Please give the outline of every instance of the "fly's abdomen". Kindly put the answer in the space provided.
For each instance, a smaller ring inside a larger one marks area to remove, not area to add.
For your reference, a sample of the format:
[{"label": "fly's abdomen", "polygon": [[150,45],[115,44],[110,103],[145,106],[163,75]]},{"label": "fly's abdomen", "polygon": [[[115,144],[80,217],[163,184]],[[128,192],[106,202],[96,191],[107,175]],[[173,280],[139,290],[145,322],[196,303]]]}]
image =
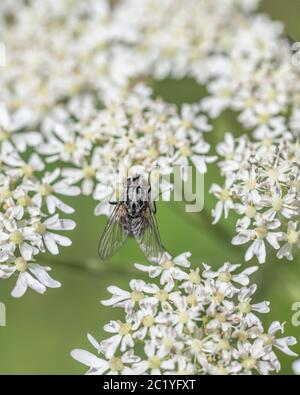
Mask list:
[{"label": "fly's abdomen", "polygon": [[126,216],[125,215],[122,219],[122,225],[123,231],[126,235],[130,236],[134,236],[132,229],[130,217]]},{"label": "fly's abdomen", "polygon": [[142,216],[138,216],[140,217],[133,218],[131,222],[131,231],[133,236],[136,237],[140,237],[144,232],[147,226],[147,222],[146,222],[144,217]]}]

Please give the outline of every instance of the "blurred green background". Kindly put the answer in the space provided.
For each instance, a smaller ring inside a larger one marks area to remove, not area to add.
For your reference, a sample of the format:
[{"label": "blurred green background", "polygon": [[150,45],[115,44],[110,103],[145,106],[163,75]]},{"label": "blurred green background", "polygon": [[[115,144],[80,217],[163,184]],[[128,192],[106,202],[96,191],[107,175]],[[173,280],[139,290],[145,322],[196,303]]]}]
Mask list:
[{"label": "blurred green background", "polygon": [[[74,348],[84,348],[93,351],[86,338],[86,333],[90,332],[99,340],[105,337],[102,327],[109,319],[122,318],[121,310],[103,307],[99,301],[108,297],[106,287],[112,284],[127,288],[129,279],[139,276],[141,279],[143,274],[134,269],[133,262],[146,262],[137,245],[132,241],[128,242],[110,262],[105,264],[101,263],[97,256],[97,245],[106,220],[93,215],[95,203],[92,199],[84,198],[69,199],[69,203],[76,209],[75,219],[78,227],[72,232],[73,246],[63,249],[59,257],[40,257],[40,263],[47,263],[53,267],[53,276],[62,282],[62,288],[48,291],[42,296],[30,291],[20,300],[12,299],[9,294],[17,279],[0,281],[0,301],[6,303],[7,313],[7,327],[0,327],[0,374],[82,374],[86,369],[70,357],[70,351]],[[232,247],[229,242],[234,233],[234,218],[217,226],[211,226],[210,210],[216,202],[207,192],[212,182],[218,182],[219,178],[217,168],[213,164],[205,178],[205,211],[191,215],[184,212],[182,203],[159,203],[157,217],[162,238],[166,247],[175,255],[185,251],[192,251],[192,264],[208,263],[216,267],[228,260],[234,263],[243,262],[245,248]],[[300,354],[300,328],[296,328],[291,325],[291,305],[296,301],[300,301],[300,279],[299,256],[291,263],[280,261],[269,255],[268,262],[261,266],[254,279],[259,287],[255,299],[256,303],[265,299],[271,301],[271,313],[262,318],[266,326],[273,320],[286,321],[286,333],[297,337],[299,344],[293,349]],[[300,41],[300,0],[264,0],[261,6],[262,11],[285,23],[287,32],[295,41]],[[191,80],[177,81],[169,80],[154,84],[155,92],[166,100],[180,104],[184,102],[192,102],[201,98],[206,93]],[[235,121],[233,115],[228,112],[215,122],[215,131],[210,137],[212,143],[221,139],[225,131],[230,130],[236,133],[241,133],[240,127]],[[293,360],[278,351],[283,374],[291,374],[291,364]]]}]

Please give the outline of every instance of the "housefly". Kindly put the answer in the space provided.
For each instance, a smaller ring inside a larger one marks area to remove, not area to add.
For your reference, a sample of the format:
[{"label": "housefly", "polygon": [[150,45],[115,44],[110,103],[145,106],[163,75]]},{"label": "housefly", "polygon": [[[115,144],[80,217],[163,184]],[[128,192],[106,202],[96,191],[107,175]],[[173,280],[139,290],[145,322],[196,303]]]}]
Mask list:
[{"label": "housefly", "polygon": [[124,243],[128,237],[134,237],[144,254],[149,261],[159,261],[163,253],[164,249],[160,237],[155,217],[156,209],[155,202],[151,200],[151,188],[148,182],[140,174],[126,179],[122,196],[119,202],[113,202],[116,206],[106,226],[99,243],[99,255],[102,260],[106,260],[116,253],[116,252]]}]

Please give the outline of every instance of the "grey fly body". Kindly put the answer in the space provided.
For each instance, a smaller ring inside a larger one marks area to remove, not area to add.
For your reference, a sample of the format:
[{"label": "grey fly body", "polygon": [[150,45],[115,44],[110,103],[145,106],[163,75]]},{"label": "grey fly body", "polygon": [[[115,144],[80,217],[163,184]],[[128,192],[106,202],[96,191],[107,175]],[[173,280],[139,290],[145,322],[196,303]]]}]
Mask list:
[{"label": "grey fly body", "polygon": [[148,181],[139,175],[127,178],[120,201],[112,203],[116,206],[107,224],[99,243],[99,255],[102,260],[106,260],[112,256],[124,243],[128,237],[134,237],[144,254],[149,261],[160,260],[164,250],[161,241],[155,217],[156,209],[155,202],[151,200],[151,188]]}]

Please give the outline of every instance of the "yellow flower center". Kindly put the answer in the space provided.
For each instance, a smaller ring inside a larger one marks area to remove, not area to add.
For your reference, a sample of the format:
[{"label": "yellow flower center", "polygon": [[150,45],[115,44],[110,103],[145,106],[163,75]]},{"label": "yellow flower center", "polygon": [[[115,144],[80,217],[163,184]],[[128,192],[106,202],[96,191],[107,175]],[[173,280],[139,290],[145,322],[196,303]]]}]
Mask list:
[{"label": "yellow flower center", "polygon": [[300,232],[298,231],[292,230],[288,230],[287,235],[287,240],[289,244],[294,244],[298,243],[300,235]]},{"label": "yellow flower center", "polygon": [[261,240],[265,238],[267,235],[268,231],[266,227],[267,226],[260,226],[256,228],[255,231],[257,238]]},{"label": "yellow flower center", "polygon": [[64,144],[64,150],[69,154],[75,153],[74,152],[76,149],[76,144],[71,142],[68,142]]},{"label": "yellow flower center", "polygon": [[156,130],[154,125],[146,124],[144,127],[144,132],[148,134],[153,134],[155,131]]},{"label": "yellow flower center", "polygon": [[183,119],[181,123],[182,123],[182,126],[187,129],[191,128],[193,125],[191,121],[187,119]]},{"label": "yellow flower center", "polygon": [[272,205],[275,211],[280,211],[282,208],[283,204],[283,200],[280,198],[276,198],[278,199],[274,199],[272,203]]},{"label": "yellow flower center", "polygon": [[19,245],[20,244],[23,242],[23,237],[21,232],[19,231],[15,231],[11,233],[10,237],[10,241],[15,244]]},{"label": "yellow flower center", "polygon": [[260,114],[259,118],[259,122],[264,125],[268,123],[270,120],[270,114],[268,113],[263,113],[261,114]]},{"label": "yellow flower center", "polygon": [[32,176],[34,171],[33,172],[33,168],[30,165],[26,164],[25,164],[22,169],[23,173],[26,177],[30,177]]},{"label": "yellow flower center", "polygon": [[238,333],[238,338],[241,342],[245,342],[248,340],[248,336],[249,337],[247,332],[242,330]]},{"label": "yellow flower center", "polygon": [[191,348],[194,352],[198,353],[201,352],[203,346],[202,342],[198,339],[193,339],[192,343],[191,344]]},{"label": "yellow flower center", "polygon": [[22,206],[23,207],[27,207],[31,204],[31,200],[29,196],[25,195],[20,197],[19,197],[17,201],[18,205]]},{"label": "yellow flower center", "polygon": [[177,140],[175,136],[169,136],[166,141],[167,143],[168,144],[174,146],[177,144]]},{"label": "yellow flower center", "polygon": [[214,293],[212,297],[212,298],[214,301],[219,303],[223,301],[224,299],[224,294],[220,292],[214,292]]},{"label": "yellow flower center", "polygon": [[229,350],[231,348],[229,343],[228,340],[224,339],[221,339],[218,344],[219,349],[222,350]]},{"label": "yellow flower center", "polygon": [[84,132],[83,136],[85,140],[92,142],[94,139],[94,135],[91,131],[88,131]]},{"label": "yellow flower center", "polygon": [[8,199],[12,196],[12,192],[10,190],[6,189],[5,189],[1,191],[1,195],[2,199]]},{"label": "yellow flower center", "polygon": [[90,166],[85,166],[83,169],[83,173],[85,178],[88,179],[92,179],[95,175],[95,170]]},{"label": "yellow flower center", "polygon": [[20,257],[18,257],[17,259],[16,257],[15,263],[16,269],[20,272],[24,272],[26,271],[28,267],[28,263],[27,262],[24,258]]},{"label": "yellow flower center", "polygon": [[250,108],[252,108],[253,107],[255,103],[255,99],[252,97],[250,97],[246,99],[245,103],[245,107]]},{"label": "yellow flower center", "polygon": [[201,280],[200,274],[199,273],[199,269],[195,269],[197,270],[191,270],[189,274],[189,280],[194,284],[200,284]]},{"label": "yellow flower center", "polygon": [[222,282],[230,282],[231,278],[231,276],[230,272],[221,272],[218,277],[218,280]]},{"label": "yellow flower center", "polygon": [[187,296],[187,301],[189,305],[196,305],[197,301],[196,295],[195,294],[191,294]]},{"label": "yellow flower center", "polygon": [[189,315],[186,311],[182,310],[179,313],[179,321],[183,324],[187,324],[189,320]]},{"label": "yellow flower center", "polygon": [[117,357],[112,357],[109,362],[109,367],[111,371],[116,372],[121,371],[123,368],[123,363],[121,359]]},{"label": "yellow flower center", "polygon": [[41,234],[45,234],[46,232],[46,226],[39,221],[33,224],[33,229],[35,232],[36,233]]},{"label": "yellow flower center", "polygon": [[217,313],[215,316],[216,319],[220,322],[225,322],[226,320],[226,316],[225,318],[224,314],[220,313]]},{"label": "yellow flower center", "polygon": [[256,210],[254,206],[247,206],[246,211],[246,215],[249,219],[254,218],[256,214]]},{"label": "yellow flower center", "polygon": [[133,291],[131,294],[131,300],[134,302],[140,302],[144,297],[144,296],[143,292]]},{"label": "yellow flower center", "polygon": [[51,185],[47,184],[42,184],[39,189],[40,192],[43,197],[47,196],[51,194],[53,189],[52,189]]},{"label": "yellow flower center", "polygon": [[169,261],[165,261],[162,265],[163,269],[166,270],[167,270],[173,267],[174,266],[173,262],[168,260]]},{"label": "yellow flower center", "polygon": [[163,302],[167,301],[169,296],[167,292],[163,290],[159,290],[158,292],[157,290],[156,297],[160,302]]},{"label": "yellow flower center", "polygon": [[266,334],[264,334],[261,336],[263,341],[265,345],[272,345],[274,342],[274,337]]},{"label": "yellow flower center", "polygon": [[275,168],[271,168],[268,170],[268,174],[269,178],[275,181],[278,179],[278,170]]},{"label": "yellow flower center", "polygon": [[124,336],[131,332],[132,327],[130,323],[120,323],[119,335]]},{"label": "yellow flower center", "polygon": [[247,302],[241,302],[243,303],[239,303],[238,308],[241,313],[245,314],[249,314],[251,311],[251,307],[249,303]]},{"label": "yellow flower center", "polygon": [[228,88],[222,88],[220,92],[221,96],[226,97],[231,97],[232,95],[232,91]]},{"label": "yellow flower center", "polygon": [[218,367],[217,370],[217,375],[228,375],[228,373],[226,369],[227,368],[220,366],[222,367]]},{"label": "yellow flower center", "polygon": [[171,339],[166,337],[164,338],[163,339],[163,344],[165,348],[170,349],[173,347],[173,343]]},{"label": "yellow flower center", "polygon": [[230,193],[228,189],[223,189],[220,193],[220,201],[223,202],[227,200],[230,196]]},{"label": "yellow flower center", "polygon": [[182,156],[187,157],[191,156],[192,153],[191,150],[189,146],[184,146],[179,149],[179,150]]},{"label": "yellow flower center", "polygon": [[156,146],[154,145],[152,145],[149,152],[152,159],[157,159],[159,155],[159,152]]},{"label": "yellow flower center", "polygon": [[0,142],[7,140],[9,137],[9,133],[2,128],[0,126]]},{"label": "yellow flower center", "polygon": [[246,183],[247,188],[250,190],[255,190],[255,189],[257,185],[256,181],[257,180],[253,179],[250,178]]},{"label": "yellow flower center", "polygon": [[254,369],[256,365],[256,359],[252,357],[248,357],[243,360],[242,365],[245,369],[250,370]]},{"label": "yellow flower center", "polygon": [[146,327],[152,327],[154,323],[154,320],[153,316],[149,315],[147,316],[145,316],[142,322],[145,328]]},{"label": "yellow flower center", "polygon": [[272,139],[268,138],[264,138],[262,141],[262,145],[265,146],[270,146],[272,143]]},{"label": "yellow flower center", "polygon": [[161,364],[161,361],[159,357],[157,356],[153,356],[148,359],[148,364],[150,369],[156,369],[160,368]]}]

